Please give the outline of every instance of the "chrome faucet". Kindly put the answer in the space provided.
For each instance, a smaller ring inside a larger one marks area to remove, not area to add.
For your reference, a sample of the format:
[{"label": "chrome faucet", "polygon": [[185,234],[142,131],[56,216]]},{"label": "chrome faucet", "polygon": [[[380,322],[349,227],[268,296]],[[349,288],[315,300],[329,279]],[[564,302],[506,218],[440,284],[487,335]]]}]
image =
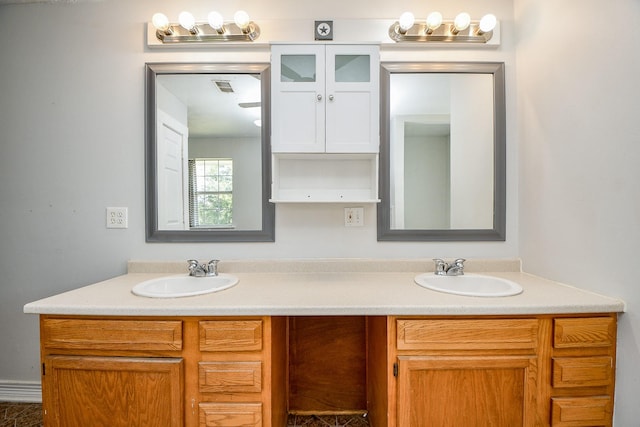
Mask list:
[{"label": "chrome faucet", "polygon": [[188,260],[189,276],[196,277],[209,277],[218,275],[217,267],[219,260],[215,259],[210,261],[206,264],[202,264],[195,260]]},{"label": "chrome faucet", "polygon": [[435,262],[435,274],[442,276],[455,276],[464,275],[464,265],[465,259],[459,258],[454,261],[450,264],[441,259],[437,258],[432,260]]}]

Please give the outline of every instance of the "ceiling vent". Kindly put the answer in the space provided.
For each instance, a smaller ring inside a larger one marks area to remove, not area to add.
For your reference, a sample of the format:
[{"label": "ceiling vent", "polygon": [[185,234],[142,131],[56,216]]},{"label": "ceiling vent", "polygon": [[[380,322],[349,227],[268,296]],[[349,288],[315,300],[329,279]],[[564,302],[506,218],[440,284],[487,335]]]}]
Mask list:
[{"label": "ceiling vent", "polygon": [[212,81],[222,93],[234,93],[234,91],[229,81],[223,80],[212,80]]}]

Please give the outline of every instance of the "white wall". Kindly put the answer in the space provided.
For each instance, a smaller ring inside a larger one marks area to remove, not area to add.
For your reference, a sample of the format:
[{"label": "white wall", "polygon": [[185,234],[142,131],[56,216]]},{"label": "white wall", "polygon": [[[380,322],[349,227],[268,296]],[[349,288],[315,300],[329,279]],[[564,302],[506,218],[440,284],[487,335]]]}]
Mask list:
[{"label": "white wall", "polygon": [[[37,317],[22,314],[22,306],[27,302],[125,273],[128,259],[174,260],[218,257],[222,259],[261,258],[370,257],[374,258],[489,257],[514,257],[518,255],[516,101],[511,0],[472,2],[438,0],[425,5],[422,1],[410,0],[399,3],[377,0],[329,0],[316,2],[247,0],[241,4],[257,21],[299,18],[308,21],[307,40],[312,33],[313,19],[394,19],[407,8],[423,15],[438,8],[448,18],[465,8],[475,17],[492,10],[502,21],[502,46],[497,49],[459,49],[383,50],[382,59],[506,61],[507,67],[508,206],[506,242],[472,243],[377,243],[374,206],[365,206],[365,227],[344,228],[342,206],[286,205],[277,207],[276,242],[247,244],[146,244],[144,233],[144,62],[268,60],[268,51],[250,49],[243,55],[229,49],[151,50],[145,46],[145,24],[156,10],[175,17],[183,8],[192,10],[197,17],[205,17],[212,3],[204,0],[106,0],[0,6],[0,131],[0,381],[39,381],[38,330]],[[122,230],[105,229],[105,209],[108,205],[129,207],[129,229]],[[228,17],[238,4],[227,0],[217,3]]]},{"label": "white wall", "polygon": [[[628,312],[619,317],[618,367],[615,424],[622,427],[638,425],[640,382],[640,320],[637,313],[640,300],[638,268],[640,252],[640,60],[640,35],[636,30],[640,22],[640,3],[636,0],[597,1],[515,0],[515,26],[517,30],[518,112],[520,150],[520,251],[525,271],[625,299]],[[598,31],[599,24],[611,25],[610,30]]]}]

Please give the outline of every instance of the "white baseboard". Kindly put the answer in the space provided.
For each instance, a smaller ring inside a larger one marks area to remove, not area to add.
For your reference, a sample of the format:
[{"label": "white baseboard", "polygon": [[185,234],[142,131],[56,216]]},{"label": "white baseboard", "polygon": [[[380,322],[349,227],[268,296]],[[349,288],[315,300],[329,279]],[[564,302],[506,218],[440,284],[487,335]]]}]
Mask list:
[{"label": "white baseboard", "polygon": [[38,403],[42,402],[41,382],[27,382],[5,381],[0,380],[0,401],[23,402],[29,402]]}]

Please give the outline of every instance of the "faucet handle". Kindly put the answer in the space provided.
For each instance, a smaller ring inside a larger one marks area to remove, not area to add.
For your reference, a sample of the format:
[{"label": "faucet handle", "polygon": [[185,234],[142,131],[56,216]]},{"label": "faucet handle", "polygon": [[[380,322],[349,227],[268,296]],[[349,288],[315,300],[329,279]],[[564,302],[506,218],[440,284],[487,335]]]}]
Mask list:
[{"label": "faucet handle", "polygon": [[189,271],[192,271],[198,268],[199,264],[200,263],[196,260],[192,259],[187,261]]},{"label": "faucet handle", "polygon": [[210,260],[207,264],[207,275],[210,276],[217,276],[218,274],[217,267],[219,260],[217,259],[212,259],[214,260]]},{"label": "faucet handle", "polygon": [[466,260],[462,258],[457,258],[451,265],[448,271],[447,270],[447,275],[458,276],[464,275],[464,263]]},{"label": "faucet handle", "polygon": [[466,260],[467,259],[459,258],[455,260],[453,264],[454,265],[458,267],[464,267],[464,263]]},{"label": "faucet handle", "polygon": [[448,267],[448,264],[442,259],[438,258],[434,258],[433,260],[435,264],[435,274],[438,275],[443,275],[445,274]]}]

